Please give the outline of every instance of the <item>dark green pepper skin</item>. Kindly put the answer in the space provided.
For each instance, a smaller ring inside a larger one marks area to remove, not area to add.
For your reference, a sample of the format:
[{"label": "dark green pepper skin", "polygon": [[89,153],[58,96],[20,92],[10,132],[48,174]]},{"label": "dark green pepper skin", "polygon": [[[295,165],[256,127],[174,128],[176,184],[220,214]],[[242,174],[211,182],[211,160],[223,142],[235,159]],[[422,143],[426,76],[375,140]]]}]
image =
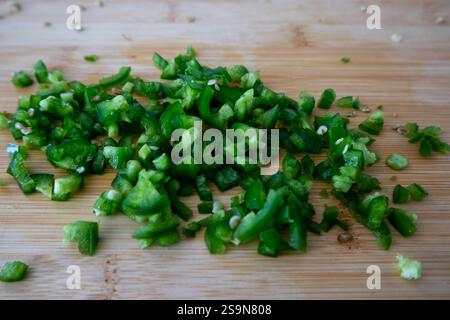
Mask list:
[{"label": "dark green pepper skin", "polygon": [[290,250],[291,248],[287,242],[283,239],[281,235],[276,229],[272,228],[261,232],[260,236],[260,242],[258,248],[258,253],[265,256],[272,257],[277,257],[279,252],[283,250]]},{"label": "dark green pepper skin", "polygon": [[215,174],[215,182],[220,191],[226,191],[239,184],[241,178],[237,172],[232,168],[232,167],[228,166],[223,169],[219,171]]},{"label": "dark green pepper skin", "polygon": [[54,175],[52,174],[32,174],[31,177],[35,182],[36,184],[36,190],[40,192],[49,199],[52,199],[53,194],[54,180]]},{"label": "dark green pepper skin", "polygon": [[24,159],[20,152],[16,152],[13,154],[7,169],[7,173],[14,177],[19,186],[24,194],[29,194],[34,192],[36,188],[36,184],[34,180],[30,176],[26,168],[24,163]]},{"label": "dark green pepper skin", "polygon": [[393,193],[393,203],[397,204],[406,203],[410,200],[411,196],[409,190],[406,188],[400,185],[396,185],[394,188]]},{"label": "dark green pepper skin", "polygon": [[195,179],[195,184],[197,191],[198,194],[201,200],[208,201],[212,201],[213,199],[213,195],[211,190],[208,185],[205,175],[198,175]]},{"label": "dark green pepper skin", "polygon": [[172,215],[167,216],[169,217],[164,217],[160,215],[156,215],[152,217],[150,223],[139,228],[135,232],[133,236],[134,238],[139,239],[155,238],[169,231],[177,228],[181,224],[178,218]]},{"label": "dark green pepper skin", "polygon": [[111,76],[100,79],[99,84],[102,87],[108,88],[111,87],[118,85],[126,81],[128,78],[131,72],[131,67],[121,67],[117,73]]},{"label": "dark green pepper skin", "polygon": [[258,210],[262,208],[266,199],[266,192],[263,184],[261,180],[259,179],[253,179],[253,182],[248,189],[245,194],[244,201],[244,203],[247,209],[252,210]]},{"label": "dark green pepper skin", "polygon": [[375,230],[379,228],[385,217],[387,213],[388,207],[388,198],[384,196],[378,196],[371,201],[368,207],[367,212],[368,222],[368,226],[370,229]]},{"label": "dark green pepper skin", "polygon": [[15,73],[14,74],[12,80],[11,80],[15,87],[20,88],[31,86],[33,83],[33,81],[31,77],[24,71],[19,71]]},{"label": "dark green pepper skin", "polygon": [[318,103],[317,107],[320,108],[325,109],[329,109],[334,102],[336,98],[336,94],[334,90],[330,88],[325,90],[324,90],[318,102]]},{"label": "dark green pepper skin", "polygon": [[48,79],[48,70],[45,64],[42,60],[38,60],[33,67],[33,72],[35,76],[38,83],[45,83]]},{"label": "dark green pepper skin", "polygon": [[377,111],[372,114],[368,116],[368,118],[361,123],[358,127],[361,130],[366,132],[370,134],[377,135],[380,133],[383,128],[384,124],[383,113],[382,111]]},{"label": "dark green pepper skin", "polygon": [[68,140],[58,145],[49,145],[46,150],[48,161],[55,166],[63,169],[76,171],[79,168],[88,168],[88,163],[93,160],[97,153],[97,146],[88,142],[83,139],[74,139],[72,140]]},{"label": "dark green pepper skin", "polygon": [[407,237],[414,235],[416,231],[415,216],[401,209],[395,208],[389,208],[389,214],[388,219],[391,224],[402,236]]},{"label": "dark green pepper skin", "polygon": [[4,265],[0,271],[0,281],[3,282],[15,282],[23,280],[23,279],[26,275],[28,270],[28,265],[20,261],[9,261],[4,264]]},{"label": "dark green pepper skin", "polygon": [[243,243],[248,242],[258,236],[258,234],[266,228],[273,220],[277,212],[281,207],[283,203],[284,198],[283,194],[275,190],[271,189],[268,194],[267,199],[265,203],[263,208],[256,213],[258,214],[251,213],[247,214],[243,219],[235,231],[234,237],[238,242]]}]

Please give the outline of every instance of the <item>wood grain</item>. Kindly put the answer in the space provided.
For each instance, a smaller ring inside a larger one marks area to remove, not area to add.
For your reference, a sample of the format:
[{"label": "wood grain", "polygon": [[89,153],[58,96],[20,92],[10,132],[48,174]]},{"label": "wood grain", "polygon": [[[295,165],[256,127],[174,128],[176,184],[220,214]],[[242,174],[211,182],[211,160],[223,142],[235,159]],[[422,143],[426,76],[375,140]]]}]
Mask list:
[{"label": "wood grain", "polygon": [[[412,298],[450,298],[450,156],[436,155],[427,160],[419,157],[417,148],[389,128],[395,124],[416,121],[421,125],[437,125],[443,129],[443,139],[450,141],[450,64],[449,23],[435,24],[436,16],[450,17],[449,1],[377,1],[382,11],[382,30],[369,31],[366,27],[366,15],[360,9],[367,1],[205,1],[105,1],[105,7],[97,7],[93,1],[78,1],[87,8],[82,13],[83,32],[72,32],[65,27],[65,9],[72,1],[21,1],[23,11],[0,19],[0,110],[14,112],[18,95],[26,95],[35,90],[16,90],[10,83],[10,72],[29,67],[40,57],[51,67],[61,69],[67,78],[92,82],[124,65],[132,66],[135,73],[146,79],[157,79],[159,73],[151,66],[151,54],[156,50],[165,56],[173,56],[190,44],[197,48],[201,62],[212,66],[240,63],[259,70],[266,84],[293,97],[302,89],[319,95],[324,88],[334,87],[339,96],[355,95],[373,109],[384,104],[386,129],[372,147],[382,155],[382,160],[367,171],[382,180],[383,192],[390,195],[395,184],[421,183],[431,194],[425,201],[403,206],[419,215],[417,236],[405,239],[396,234],[393,248],[386,252],[378,249],[369,232],[357,225],[351,225],[356,239],[350,246],[337,243],[338,229],[320,237],[310,236],[309,254],[289,254],[273,260],[257,255],[254,244],[231,248],[225,256],[209,255],[201,237],[167,248],[153,248],[142,252],[131,237],[135,224],[122,215],[100,220],[102,240],[96,257],[80,257],[75,247],[62,243],[62,225],[77,220],[98,220],[91,212],[96,195],[108,188],[113,172],[87,179],[85,189],[67,203],[51,202],[39,195],[23,196],[10,176],[4,174],[8,161],[5,152],[0,153],[0,177],[8,183],[0,189],[0,263],[13,259],[20,259],[30,264],[30,274],[23,283],[0,284],[0,298],[89,299],[248,298],[259,299]],[[395,268],[395,252],[423,261],[424,277],[416,282],[401,281]],[[393,152],[402,153],[410,159],[410,167],[402,172],[393,172],[383,164],[384,157]],[[82,267],[82,290],[67,290],[65,269],[72,264]],[[368,290],[366,268],[373,264],[380,266],[382,273],[382,290]],[[53,170],[42,155],[32,153],[28,164],[33,172]],[[332,201],[319,198],[318,192],[325,186],[316,182],[311,197],[320,217],[323,205]],[[11,137],[5,132],[0,134],[0,149],[4,150]],[[97,54],[100,58],[96,64],[83,61],[85,54]],[[390,42],[392,33],[403,34],[404,40],[399,43]],[[352,62],[344,65],[339,61],[342,56],[351,56]],[[352,120],[352,125],[359,123],[367,114],[360,114]],[[198,199],[194,197],[185,200],[194,209]],[[233,191],[217,196],[226,201]],[[52,22],[52,27],[43,27],[44,20]],[[0,12],[4,12],[6,4],[0,1]],[[396,182],[389,180],[393,174],[398,177]]]}]

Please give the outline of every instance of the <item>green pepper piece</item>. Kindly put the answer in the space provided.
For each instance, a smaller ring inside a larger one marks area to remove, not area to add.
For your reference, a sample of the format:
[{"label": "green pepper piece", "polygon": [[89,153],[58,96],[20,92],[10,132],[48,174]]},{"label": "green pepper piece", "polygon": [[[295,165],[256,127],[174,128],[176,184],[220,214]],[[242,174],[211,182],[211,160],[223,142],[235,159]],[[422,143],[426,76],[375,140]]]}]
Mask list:
[{"label": "green pepper piece", "polygon": [[73,114],[74,112],[73,108],[71,104],[66,102],[59,98],[57,98],[53,96],[49,96],[39,102],[39,110],[42,112],[48,113],[55,116],[60,119],[63,119],[68,116]]},{"label": "green pepper piece", "polygon": [[208,201],[212,201],[213,197],[211,189],[209,188],[207,180],[205,175],[198,175],[195,179],[195,184],[197,192],[201,200]]},{"label": "green pepper piece", "polygon": [[28,265],[20,261],[7,261],[3,266],[0,272],[0,281],[5,282],[14,282],[24,280],[22,279],[26,276],[28,269]]},{"label": "green pepper piece", "polygon": [[322,151],[323,146],[323,142],[320,136],[314,131],[310,129],[306,128],[302,128],[297,130],[290,135],[289,140],[295,147],[297,151],[302,152],[308,152],[318,154]]},{"label": "green pepper piece", "polygon": [[153,55],[152,59],[153,63],[154,66],[159,69],[162,70],[168,65],[168,61],[163,58],[162,56],[155,52]]},{"label": "green pepper piece", "polygon": [[20,70],[22,71],[15,72],[11,81],[15,87],[19,88],[27,87],[33,84],[33,81],[29,74],[27,72]]},{"label": "green pepper piece", "polygon": [[177,230],[171,230],[167,232],[158,237],[154,240],[157,245],[164,247],[170,246],[180,241],[180,237]]},{"label": "green pepper piece", "polygon": [[357,110],[360,109],[361,102],[360,102],[359,98],[352,99],[354,98],[351,96],[345,96],[347,97],[343,97],[337,100],[337,104],[339,107],[348,108],[352,108]]},{"label": "green pepper piece", "polygon": [[379,228],[385,217],[387,213],[388,207],[388,198],[384,196],[378,196],[373,199],[370,202],[368,206],[367,212],[368,222],[368,226],[369,228],[374,230],[378,228]]},{"label": "green pepper piece", "polygon": [[134,83],[135,88],[137,93],[144,96],[148,97],[152,99],[157,99],[162,98],[164,93],[163,90],[163,86],[161,82],[146,82],[140,79],[136,79]]},{"label": "green pepper piece", "polygon": [[183,228],[182,232],[184,236],[191,238],[195,237],[197,232],[201,229],[201,225],[200,224],[196,222],[193,222],[188,224]]},{"label": "green pepper piece", "polygon": [[211,201],[201,201],[197,206],[197,210],[198,208],[199,213],[204,214],[212,213],[213,207],[213,202]]},{"label": "green pepper piece", "polygon": [[326,89],[325,89],[320,98],[317,106],[319,108],[325,109],[329,109],[334,102],[336,98],[336,94],[334,90],[330,88]]},{"label": "green pepper piece", "polygon": [[226,249],[226,243],[230,242],[233,234],[228,222],[229,221],[225,221],[207,225],[205,233],[205,242],[210,253],[213,254],[221,254],[225,253]]},{"label": "green pepper piece", "polygon": [[133,187],[133,185],[128,179],[125,175],[121,174],[117,174],[113,181],[112,181],[111,185],[114,189],[118,191],[124,195],[128,194],[128,193]]},{"label": "green pepper piece", "polygon": [[424,198],[428,196],[428,192],[420,185],[416,183],[414,183],[410,185],[406,187],[407,188],[411,196],[411,199],[415,201],[420,201],[424,199]]},{"label": "green pepper piece", "polygon": [[290,250],[289,244],[284,240],[279,232],[276,229],[272,228],[259,233],[260,242],[258,248],[258,253],[265,256],[273,257],[277,257],[279,252],[283,250]]},{"label": "green pepper piece", "polygon": [[136,183],[139,176],[139,172],[142,170],[142,166],[140,162],[137,160],[129,160],[124,168],[120,170],[120,174],[121,174],[127,178],[130,182],[134,184]]},{"label": "green pepper piece", "polygon": [[275,126],[278,120],[280,114],[280,110],[279,106],[276,106],[266,111],[261,115],[261,120],[260,118],[261,124],[261,128],[266,129],[273,129]]},{"label": "green pepper piece", "polygon": [[38,149],[45,145],[46,143],[46,137],[41,134],[43,133],[39,132],[34,132],[32,133],[22,137],[25,146],[31,149]]},{"label": "green pepper piece", "polygon": [[6,113],[0,113],[0,129],[7,129],[9,126],[10,121],[7,117]]},{"label": "green pepper piece", "polygon": [[315,98],[307,92],[306,91],[302,91],[299,95],[298,106],[299,110],[303,112],[308,115],[311,115],[315,105]]},{"label": "green pepper piece", "polygon": [[193,213],[191,209],[188,206],[178,199],[174,200],[171,199],[171,207],[174,213],[179,217],[185,221],[187,221],[191,219],[193,215]]},{"label": "green pepper piece", "polygon": [[314,234],[319,235],[321,234],[322,229],[319,223],[316,222],[310,219],[306,219],[306,227],[308,231]]},{"label": "green pepper piece", "polygon": [[99,230],[97,222],[78,221],[64,226],[64,241],[69,242],[77,242],[79,252],[83,255],[93,256],[95,253],[97,245],[99,241]]},{"label": "green pepper piece", "polygon": [[128,194],[124,200],[122,206],[123,212],[131,216],[148,216],[165,210],[169,204],[168,194],[161,188],[158,189],[151,180],[150,174],[144,170],[139,173],[139,177],[137,183],[128,193]]},{"label": "green pepper piece", "polygon": [[411,199],[411,195],[408,189],[400,185],[396,185],[394,188],[393,193],[393,203],[397,204],[406,203]]},{"label": "green pepper piece", "polygon": [[333,186],[337,192],[348,192],[357,180],[360,173],[360,170],[357,168],[344,166],[339,168],[340,174],[341,175],[336,175],[332,176]]},{"label": "green pepper piece", "polygon": [[215,175],[215,182],[220,191],[225,191],[239,184],[241,178],[237,172],[230,166],[228,166],[223,169],[216,172]]},{"label": "green pepper piece", "polygon": [[380,133],[383,128],[384,124],[384,120],[383,117],[384,113],[381,111],[375,111],[375,112],[368,116],[363,122],[359,124],[358,128],[361,130],[366,132],[370,134],[377,135]]},{"label": "green pepper piece", "polygon": [[245,207],[250,210],[259,210],[263,208],[266,198],[266,192],[264,186],[260,178],[255,178],[245,194],[244,201]]},{"label": "green pepper piece", "polygon": [[36,78],[37,82],[42,83],[43,83],[47,82],[48,78],[48,70],[45,64],[42,60],[38,60],[33,67],[33,72]]},{"label": "green pepper piece", "polygon": [[11,175],[16,181],[20,188],[24,194],[28,194],[34,192],[36,188],[36,184],[34,180],[30,176],[25,166],[24,162],[24,158],[20,152],[14,152],[11,157],[11,159],[7,169],[7,173]]},{"label": "green pepper piece", "polygon": [[416,231],[416,225],[415,223],[417,219],[417,215],[407,212],[401,209],[395,208],[389,208],[388,219],[391,224],[402,236],[406,237],[414,235]]},{"label": "green pepper piece", "polygon": [[302,169],[301,164],[296,158],[295,156],[290,153],[287,153],[282,162],[283,174],[286,178],[287,179],[293,179],[297,177],[301,170]]},{"label": "green pepper piece", "polygon": [[134,232],[133,238],[137,239],[141,239],[156,238],[169,231],[176,229],[180,225],[180,221],[176,216],[172,215],[164,216],[160,214],[150,216],[148,224],[140,227]]},{"label": "green pepper piece", "polygon": [[224,104],[229,104],[234,105],[236,102],[242,95],[245,91],[242,88],[236,87],[220,86],[220,90],[214,92],[214,97],[219,101]]},{"label": "green pepper piece", "polygon": [[243,76],[248,73],[248,69],[245,66],[241,65],[235,65],[230,68],[227,68],[227,70],[233,82],[238,82],[240,83]]},{"label": "green pepper piece", "polygon": [[302,169],[302,174],[308,176],[308,177],[312,177],[314,172],[315,165],[314,161],[309,155],[305,155],[300,161],[300,162]]},{"label": "green pepper piece", "polygon": [[93,160],[97,152],[97,146],[88,142],[88,141],[81,139],[74,139],[72,140],[68,140],[58,145],[49,145],[46,149],[47,157],[50,163],[57,167],[69,170],[73,170],[82,173],[86,171],[89,162]]},{"label": "green pepper piece", "polygon": [[164,171],[168,169],[169,169],[170,165],[171,162],[169,156],[166,154],[164,153],[152,161],[156,169],[160,171]]},{"label": "green pepper piece", "polygon": [[398,262],[397,264],[397,268],[400,272],[400,276],[402,279],[409,280],[416,280],[422,277],[422,265],[420,261],[407,258],[397,253],[397,254],[396,258]]},{"label": "green pepper piece", "polygon": [[66,201],[70,196],[73,192],[83,187],[84,180],[82,176],[72,174],[65,177],[56,179],[54,181],[54,185],[53,189],[52,200],[57,201]]},{"label": "green pepper piece", "polygon": [[345,166],[350,167],[358,168],[359,169],[363,169],[364,167],[364,156],[362,151],[358,150],[350,150],[345,153],[343,157],[344,157]]},{"label": "green pepper piece", "polygon": [[[188,183],[184,183],[184,184],[180,186],[180,190],[178,191],[178,195],[183,197],[185,196],[189,196],[193,194],[195,190],[195,188],[193,184]],[[203,200],[202,198],[201,200]]]},{"label": "green pepper piece", "polygon": [[294,205],[291,200],[291,205],[295,206],[293,210],[290,210],[290,214],[291,222],[289,225],[289,244],[292,249],[303,252],[306,252],[307,248],[307,231],[306,224],[304,216],[300,213],[299,208]]},{"label": "green pepper piece", "polygon": [[385,162],[387,166],[394,170],[401,170],[405,169],[408,165],[408,159],[405,157],[399,154],[392,154],[387,157]]},{"label": "green pepper piece", "polygon": [[361,173],[358,178],[356,182],[356,184],[357,188],[360,193],[365,193],[380,189],[380,183],[378,179],[367,174],[363,173]]},{"label": "green pepper piece", "polygon": [[268,194],[266,201],[263,208],[258,211],[257,214],[251,212],[244,217],[241,222],[238,226],[234,233],[235,242],[239,243],[243,243],[248,242],[258,236],[258,234],[266,228],[271,222],[274,218],[277,212],[281,207],[283,203],[283,194],[275,190],[271,189]]},{"label": "green pepper piece", "polygon": [[108,160],[110,165],[115,169],[123,169],[128,161],[129,160],[131,159],[132,155],[132,151],[130,148],[126,147],[114,147],[106,146],[108,147],[104,147],[103,151],[104,157]]},{"label": "green pepper piece", "polygon": [[380,227],[372,231],[376,239],[377,243],[381,248],[385,250],[389,250],[391,246],[392,242],[392,235],[390,229],[387,224],[383,221],[382,222],[380,226]]},{"label": "green pepper piece", "polygon": [[21,154],[22,158],[25,159],[29,156],[28,155],[27,147],[18,145],[16,144],[10,143],[7,145],[6,152],[11,159],[12,157],[16,152]]},{"label": "green pepper piece", "polygon": [[98,56],[94,54],[92,55],[88,55],[84,56],[84,60],[88,62],[96,62],[98,60]]},{"label": "green pepper piece", "polygon": [[123,197],[122,193],[118,191],[113,189],[102,193],[97,199],[94,205],[93,211],[96,216],[107,216],[111,215],[119,210]]},{"label": "green pepper piece", "polygon": [[36,185],[36,190],[40,192],[49,199],[52,199],[52,195],[54,186],[54,175],[50,174],[32,174],[30,177],[35,181]]},{"label": "green pepper piece", "polygon": [[108,132],[108,136],[111,137],[117,136],[119,134],[118,130],[118,122],[119,120],[129,108],[129,104],[123,95],[118,95],[112,99],[103,101],[96,105],[96,109],[99,120],[106,128]]},{"label": "green pepper piece", "polygon": [[121,67],[117,73],[113,75],[106,77],[100,79],[99,84],[100,86],[104,88],[108,88],[121,84],[127,80],[131,72],[131,67]]},{"label": "green pepper piece", "polygon": [[303,200],[305,200],[308,198],[308,194],[313,184],[311,180],[306,176],[301,176],[297,178],[285,180],[286,187],[287,185],[289,189],[289,190],[293,192],[297,197]]},{"label": "green pepper piece", "polygon": [[323,231],[328,232],[334,225],[338,224],[339,209],[337,207],[331,206],[325,206],[325,209],[323,215],[321,223],[320,221],[320,226]]},{"label": "green pepper piece", "polygon": [[254,90],[252,89],[245,91],[242,95],[236,102],[234,107],[234,111],[236,115],[237,121],[244,121],[251,113],[253,106],[253,104]]},{"label": "green pepper piece", "polygon": [[106,160],[105,158],[102,150],[98,150],[97,154],[92,161],[91,168],[91,172],[94,174],[103,174],[105,169]]}]

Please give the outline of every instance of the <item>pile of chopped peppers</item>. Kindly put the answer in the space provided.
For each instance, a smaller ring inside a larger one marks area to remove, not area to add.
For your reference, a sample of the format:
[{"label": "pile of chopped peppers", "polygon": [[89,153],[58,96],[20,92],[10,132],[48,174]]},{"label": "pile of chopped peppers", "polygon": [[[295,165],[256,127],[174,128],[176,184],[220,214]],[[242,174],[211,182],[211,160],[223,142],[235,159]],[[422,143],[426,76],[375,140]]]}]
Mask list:
[{"label": "pile of chopped peppers", "polygon": [[[265,86],[258,72],[253,72],[241,65],[211,68],[200,64],[193,48],[189,47],[185,53],[168,60],[155,52],[152,63],[161,71],[161,81],[146,81],[132,74],[130,67],[121,67],[117,74],[103,78],[93,84],[65,80],[63,74],[57,70],[49,71],[43,61],[37,61],[31,72],[18,71],[11,82],[18,87],[25,87],[37,82],[39,87],[34,95],[19,98],[15,115],[0,114],[0,123],[23,145],[11,144],[8,148],[10,163],[7,170],[26,195],[37,191],[53,201],[66,201],[83,186],[85,176],[103,174],[107,166],[117,171],[110,188],[99,195],[92,208],[96,216],[106,216],[121,213],[140,224],[133,235],[142,249],[153,245],[168,246],[177,243],[182,238],[194,238],[202,228],[207,248],[213,254],[223,254],[229,246],[258,241],[258,254],[273,257],[288,251],[306,252],[308,233],[319,234],[336,226],[344,230],[349,228],[337,207],[326,205],[321,222],[315,220],[315,207],[307,200],[314,178],[330,183],[333,195],[345,206],[356,220],[372,232],[379,245],[387,251],[392,243],[392,227],[404,236],[412,236],[416,229],[416,215],[390,206],[388,197],[378,192],[380,184],[376,178],[364,173],[364,169],[378,161],[378,156],[368,148],[383,128],[383,111],[377,110],[354,129],[348,129],[349,120],[338,113],[312,117],[314,107],[328,109],[335,104],[340,107],[360,109],[359,98],[344,97],[337,100],[334,89],[326,89],[316,103],[315,98],[306,92],[301,92],[297,101]],[[280,130],[280,145],[287,151],[282,163],[282,170],[270,176],[261,176],[261,166],[252,164],[173,164],[170,155],[174,145],[170,140],[172,133],[178,128],[191,129],[195,120],[202,120],[205,128],[259,128]],[[93,255],[100,237],[97,222],[78,221],[64,227],[64,240],[77,242],[81,254]],[[411,142],[420,142],[420,152],[427,156],[432,150],[447,152],[449,146],[438,139],[439,131],[434,126],[419,130],[417,125],[408,124],[408,136]],[[30,173],[26,167],[27,149],[41,149],[53,166],[66,170],[67,174],[61,178],[48,173]],[[425,197],[423,188],[413,185],[406,188],[398,186],[394,192],[395,204]],[[210,183],[215,183],[221,192],[239,185],[243,190],[232,198],[229,208],[214,198]],[[182,200],[195,192],[199,195],[198,211],[206,216],[202,219],[193,221],[193,212]],[[326,151],[326,159],[316,164],[308,154],[319,154]],[[137,96],[147,98],[144,105],[137,100]]]}]

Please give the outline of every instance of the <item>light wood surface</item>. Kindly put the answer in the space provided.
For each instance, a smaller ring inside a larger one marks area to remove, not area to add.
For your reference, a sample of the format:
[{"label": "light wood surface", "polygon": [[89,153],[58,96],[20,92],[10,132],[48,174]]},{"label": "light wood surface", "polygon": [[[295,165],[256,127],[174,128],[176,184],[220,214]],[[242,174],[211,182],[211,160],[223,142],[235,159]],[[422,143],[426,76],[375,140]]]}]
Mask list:
[{"label": "light wood surface", "polygon": [[[276,259],[258,256],[254,244],[230,248],[226,255],[209,255],[201,236],[167,248],[156,247],[142,251],[130,236],[137,225],[123,216],[98,219],[91,212],[93,203],[98,194],[108,189],[113,173],[88,178],[84,189],[67,202],[50,202],[38,194],[23,196],[12,178],[5,173],[8,161],[5,152],[0,152],[0,176],[8,184],[0,189],[0,264],[13,259],[23,260],[31,266],[29,276],[22,283],[0,284],[0,298],[93,299],[155,298],[281,299],[326,298],[450,298],[450,156],[437,155],[425,160],[418,155],[418,146],[410,144],[389,128],[395,124],[416,121],[421,125],[437,125],[443,129],[443,139],[450,142],[450,25],[450,3],[446,1],[375,1],[381,6],[382,30],[366,29],[366,14],[360,10],[368,1],[205,1],[104,1],[105,6],[100,8],[92,1],[78,1],[87,8],[82,13],[83,32],[76,32],[66,29],[66,7],[73,1],[21,1],[23,11],[0,20],[0,110],[14,112],[18,95],[30,94],[34,89],[18,90],[10,84],[10,74],[16,70],[30,67],[40,57],[51,67],[61,69],[68,79],[89,82],[116,71],[121,65],[131,65],[135,73],[149,80],[158,78],[159,72],[152,67],[151,57],[154,50],[170,58],[191,43],[198,51],[200,60],[207,65],[230,65],[238,63],[260,70],[263,81],[270,87],[294,97],[303,89],[319,95],[324,88],[333,87],[339,96],[355,95],[373,109],[382,103],[385,111],[385,130],[372,147],[382,155],[382,160],[367,171],[380,179],[385,193],[390,195],[395,184],[421,183],[431,194],[425,201],[401,206],[419,214],[418,233],[408,240],[395,234],[392,249],[386,252],[377,247],[370,233],[359,225],[351,225],[356,238],[352,245],[341,245],[335,240],[340,231],[334,229],[322,236],[309,236],[309,253],[283,255]],[[81,257],[74,246],[62,243],[62,227],[73,220],[100,220],[101,242],[95,257]],[[401,280],[395,268],[395,252],[423,261],[423,278],[415,282]],[[410,168],[397,173],[384,166],[384,157],[393,152],[402,153],[410,159]],[[70,264],[81,267],[81,290],[66,289],[67,268]],[[368,290],[366,269],[370,264],[381,267],[381,290]],[[54,171],[43,156],[33,152],[28,162],[32,172]],[[333,201],[320,198],[318,193],[324,185],[316,182],[311,195],[320,219],[323,205]],[[12,140],[8,132],[0,132],[0,151]],[[83,55],[96,54],[101,58],[95,63],[84,62]],[[394,32],[403,35],[403,42],[395,43],[389,39]],[[436,16],[445,16],[448,22],[439,25],[435,23]],[[352,62],[345,65],[339,61],[342,56],[351,56]],[[360,114],[352,120],[352,125],[359,123],[367,114]],[[197,196],[185,200],[195,209]],[[217,196],[226,201],[233,191]],[[6,1],[0,1],[0,10],[5,11]],[[52,22],[52,27],[43,27],[44,20]],[[389,180],[394,174],[398,177],[396,182]]]}]

